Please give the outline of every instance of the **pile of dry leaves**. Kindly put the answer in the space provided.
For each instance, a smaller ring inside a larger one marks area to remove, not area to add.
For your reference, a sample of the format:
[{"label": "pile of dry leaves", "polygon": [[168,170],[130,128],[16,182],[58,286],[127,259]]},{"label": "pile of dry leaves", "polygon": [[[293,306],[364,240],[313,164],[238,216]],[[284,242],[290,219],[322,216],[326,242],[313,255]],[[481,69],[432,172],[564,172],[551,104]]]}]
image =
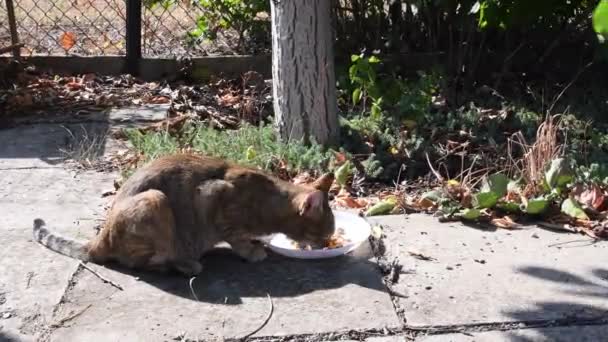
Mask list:
[{"label": "pile of dry leaves", "polygon": [[[233,80],[218,79],[202,86],[186,84],[185,82],[144,82],[129,75],[111,76],[101,76],[92,73],[74,76],[64,76],[41,72],[31,65],[17,70],[11,73],[9,82],[0,87],[0,120],[3,126],[9,126],[13,119],[34,116],[38,118],[56,115],[79,115],[103,110],[112,107],[139,106],[157,104],[169,104],[168,119],[184,115],[204,119],[209,119],[220,127],[236,127],[241,120],[256,122],[269,115],[271,101],[270,90],[262,76],[254,72],[247,73],[241,79]],[[171,120],[162,125],[172,124]]]}]

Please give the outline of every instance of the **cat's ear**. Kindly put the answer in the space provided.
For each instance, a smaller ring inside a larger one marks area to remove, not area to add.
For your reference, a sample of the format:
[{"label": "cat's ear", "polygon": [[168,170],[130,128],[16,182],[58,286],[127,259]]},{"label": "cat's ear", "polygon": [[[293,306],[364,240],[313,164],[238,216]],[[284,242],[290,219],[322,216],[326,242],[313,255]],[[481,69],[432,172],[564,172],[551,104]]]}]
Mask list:
[{"label": "cat's ear", "polygon": [[313,187],[318,190],[326,193],[329,192],[330,188],[333,183],[334,179],[334,174],[330,172],[324,174],[312,183],[312,187]]},{"label": "cat's ear", "polygon": [[315,191],[309,193],[305,195],[300,205],[299,212],[301,216],[313,217],[318,216],[322,213],[323,209],[323,203],[325,200],[325,194],[320,191]]}]

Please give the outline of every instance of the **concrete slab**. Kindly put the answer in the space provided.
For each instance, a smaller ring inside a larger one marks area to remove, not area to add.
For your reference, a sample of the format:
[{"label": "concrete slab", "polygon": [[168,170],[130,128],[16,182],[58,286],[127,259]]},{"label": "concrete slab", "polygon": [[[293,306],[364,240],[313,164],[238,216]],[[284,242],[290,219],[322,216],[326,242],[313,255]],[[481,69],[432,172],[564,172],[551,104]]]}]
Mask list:
[{"label": "concrete slab", "polygon": [[533,329],[526,329],[506,331],[468,333],[466,334],[453,334],[426,336],[420,336],[414,341],[419,342],[499,342],[503,341],[516,342],[569,342],[573,341],[582,342],[588,342],[605,341],[608,333],[608,325],[599,325],[597,326],[580,326],[560,327]]},{"label": "concrete slab", "polygon": [[167,104],[160,104],[158,105],[147,105],[127,107],[117,108],[112,109],[109,111],[108,120],[113,123],[128,122],[152,122],[164,120],[167,116],[167,110],[171,107]]},{"label": "concrete slab", "polygon": [[41,217],[59,231],[74,236],[90,236],[96,223],[95,218],[101,217],[106,199],[102,199],[100,195],[104,187],[111,183],[112,175],[88,172],[77,175],[61,169],[44,169],[40,170],[2,170],[0,180],[0,215],[2,219],[0,227],[0,257],[2,268],[0,275],[0,312],[5,319],[0,319],[0,333],[25,341],[44,334],[49,324],[54,323],[54,307],[61,300],[69,280],[76,268],[77,262],[66,258],[58,258],[47,250],[33,243],[31,232],[32,222],[35,217]]},{"label": "concrete slab", "polygon": [[[604,265],[608,257],[608,245],[604,242],[593,244],[579,235],[561,234],[533,227],[516,231],[501,230],[485,231],[458,223],[440,224],[435,218],[425,215],[380,217],[372,220],[383,225],[388,238],[387,247],[389,258],[397,256],[404,266],[404,273],[394,289],[408,298],[397,298],[409,325],[434,325],[471,324],[481,322],[517,321],[545,319],[549,320],[574,316],[585,318],[604,316],[608,307],[608,268]],[[409,252],[418,253],[435,259],[430,261],[420,260]]]},{"label": "concrete slab", "polygon": [[398,321],[375,264],[371,262],[369,252],[363,247],[355,255],[327,261],[296,261],[273,255],[262,263],[248,264],[225,251],[219,251],[204,259],[205,273],[194,281],[193,287],[200,301],[193,300],[187,279],[178,276],[166,277],[142,273],[124,272],[97,267],[104,276],[120,284],[126,290],[120,291],[104,283],[87,271],[79,272],[75,285],[61,309],[61,314],[68,315],[92,305],[87,311],[72,321],[74,326],[57,330],[52,337],[52,341],[87,340],[114,337],[119,340],[142,341],[170,339],[185,332],[189,338],[208,340],[242,336],[255,329],[265,318],[269,311],[268,293],[273,298],[274,312],[270,322],[257,335],[269,336],[327,332],[337,330],[358,329],[399,326]]},{"label": "concrete slab", "polygon": [[[268,292],[274,302],[274,313],[267,326],[258,335],[284,335],[399,326],[399,322],[367,244],[353,255],[328,261],[296,261],[273,255],[267,261],[257,264],[247,264],[223,250],[210,256],[205,261],[206,272],[193,284],[200,301],[193,300],[187,279],[92,266],[106,277],[122,285],[124,292],[103,282],[75,261],[47,250],[31,241],[32,218],[41,217],[54,229],[66,235],[84,239],[93,236],[95,227],[105,215],[104,208],[112,198],[102,198],[101,193],[111,188],[115,175],[92,172],[74,172],[63,169],[59,161],[50,168],[43,167],[54,146],[60,142],[61,128],[53,125],[36,125],[0,132],[2,141],[13,141],[6,147],[0,147],[0,167],[4,167],[0,179],[0,246],[0,258],[4,272],[0,272],[1,313],[7,313],[6,319],[0,319],[0,337],[15,336],[23,340],[41,338],[53,341],[106,340],[148,341],[169,340],[185,334],[188,338],[210,340],[224,337],[238,337],[254,330],[265,318],[269,309]],[[31,140],[36,140],[23,153],[19,143]]]}]

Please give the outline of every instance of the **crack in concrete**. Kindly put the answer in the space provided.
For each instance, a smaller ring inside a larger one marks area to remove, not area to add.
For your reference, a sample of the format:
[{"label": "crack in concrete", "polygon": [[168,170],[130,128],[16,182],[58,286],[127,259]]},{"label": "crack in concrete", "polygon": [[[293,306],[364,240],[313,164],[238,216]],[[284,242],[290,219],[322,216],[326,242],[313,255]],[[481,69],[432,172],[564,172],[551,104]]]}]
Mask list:
[{"label": "crack in concrete", "polygon": [[466,324],[444,325],[414,326],[405,326],[404,330],[415,332],[419,334],[423,333],[427,335],[436,335],[452,333],[480,332],[497,331],[504,331],[525,329],[538,328],[561,327],[586,326],[593,325],[604,325],[608,324],[608,320],[605,316],[591,317],[579,317],[574,316],[560,319],[543,319],[515,321],[491,322]]},{"label": "crack in concrete", "polygon": [[73,124],[123,124],[154,123],[166,120],[165,118],[147,119],[143,118],[135,119],[125,119],[119,118],[107,119],[109,118],[99,119],[92,118],[86,119],[75,119],[71,120],[69,119],[59,118],[59,119],[23,121],[15,122],[14,121],[12,126],[5,128],[6,129],[13,129],[19,127],[42,125]]},{"label": "crack in concrete", "polygon": [[25,166],[23,167],[16,167],[0,168],[0,171],[4,171],[23,170],[34,170],[41,169],[39,170],[58,169],[63,169],[62,167],[46,166]]},{"label": "crack in concrete", "polygon": [[[608,325],[608,318],[602,317],[589,318],[573,317],[561,319],[520,321],[494,322],[451,325],[423,326],[405,326],[398,328],[368,329],[305,334],[281,336],[263,336],[250,338],[246,341],[259,342],[311,342],[340,341],[346,339],[362,341],[368,338],[377,337],[402,337],[406,340],[412,341],[419,336],[451,334],[452,333],[474,333],[496,331],[506,331],[537,328],[564,327],[601,325]],[[238,339],[226,339],[225,342],[231,342],[242,341]]]},{"label": "crack in concrete", "polygon": [[404,309],[400,306],[398,298],[398,293],[392,289],[390,280],[392,272],[399,272],[399,270],[391,269],[394,265],[390,262],[388,260],[386,256],[386,247],[384,243],[385,236],[384,234],[379,238],[370,237],[369,240],[370,246],[373,254],[376,259],[377,265],[381,273],[383,274],[382,281],[392,302],[393,308],[396,315],[402,324],[406,324],[406,318],[404,314]]},{"label": "crack in concrete", "polygon": [[[76,267],[69,277],[67,281],[66,285],[58,302],[54,305],[51,313],[51,317],[50,321],[54,321],[57,313],[60,307],[67,301],[67,297],[71,289],[73,289],[77,283],[77,277],[84,269],[79,262]],[[37,341],[41,342],[45,342],[49,340],[53,332],[61,327],[52,323],[48,324],[49,320],[45,320],[44,326],[40,335]]]}]

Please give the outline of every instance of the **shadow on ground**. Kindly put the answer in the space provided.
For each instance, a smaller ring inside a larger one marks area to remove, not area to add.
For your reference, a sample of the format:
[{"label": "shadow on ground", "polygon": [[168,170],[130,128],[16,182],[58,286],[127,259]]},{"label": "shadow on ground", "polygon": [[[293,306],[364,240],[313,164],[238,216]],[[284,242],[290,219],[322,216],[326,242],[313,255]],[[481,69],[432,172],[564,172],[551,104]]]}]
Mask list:
[{"label": "shadow on ground", "polygon": [[[591,270],[588,279],[584,278],[566,271],[559,270],[554,268],[529,266],[520,268],[517,270],[531,277],[558,284],[564,288],[563,293],[570,296],[574,295],[578,297],[605,300],[608,296],[608,269],[598,268]],[[604,307],[593,305],[560,301],[559,295],[551,302],[546,301],[536,303],[536,308],[532,310],[517,310],[506,313],[516,321],[526,321],[533,317],[555,317],[555,313],[564,313],[562,319],[571,322],[570,326],[574,326],[594,324],[608,324],[608,310]],[[543,336],[542,340],[553,341],[570,341],[574,339],[578,341],[594,341],[596,337],[586,336],[565,336],[563,330],[557,329],[544,328],[534,330],[538,335]],[[510,341],[525,342],[533,342],[539,340],[535,337],[531,338],[522,336],[510,336]]]},{"label": "shadow on ground", "polygon": [[20,340],[19,338],[6,332],[4,332],[0,331],[0,341],[3,342],[19,342]]},{"label": "shadow on ground", "polygon": [[68,158],[76,160],[94,160],[104,155],[109,131],[111,124],[107,121],[99,121],[94,123],[74,124],[62,124],[56,123],[20,126],[7,130],[0,130],[0,140],[5,142],[0,149],[0,159],[38,159],[49,165],[58,165]]},{"label": "shadow on ground", "polygon": [[[204,271],[193,282],[193,288],[199,301],[217,304],[236,305],[242,303],[242,298],[253,297],[266,297],[268,293],[273,297],[294,297],[320,290],[341,288],[350,284],[382,292],[386,291],[377,265],[366,258],[354,256],[345,256],[332,259],[316,260],[303,260],[291,259],[270,253],[267,259],[258,263],[249,263],[234,254],[228,249],[218,249],[203,258]],[[189,285],[189,278],[176,274],[166,275],[149,272],[132,271],[116,265],[108,266],[108,268],[136,277],[166,292],[185,298],[195,300]]]}]

